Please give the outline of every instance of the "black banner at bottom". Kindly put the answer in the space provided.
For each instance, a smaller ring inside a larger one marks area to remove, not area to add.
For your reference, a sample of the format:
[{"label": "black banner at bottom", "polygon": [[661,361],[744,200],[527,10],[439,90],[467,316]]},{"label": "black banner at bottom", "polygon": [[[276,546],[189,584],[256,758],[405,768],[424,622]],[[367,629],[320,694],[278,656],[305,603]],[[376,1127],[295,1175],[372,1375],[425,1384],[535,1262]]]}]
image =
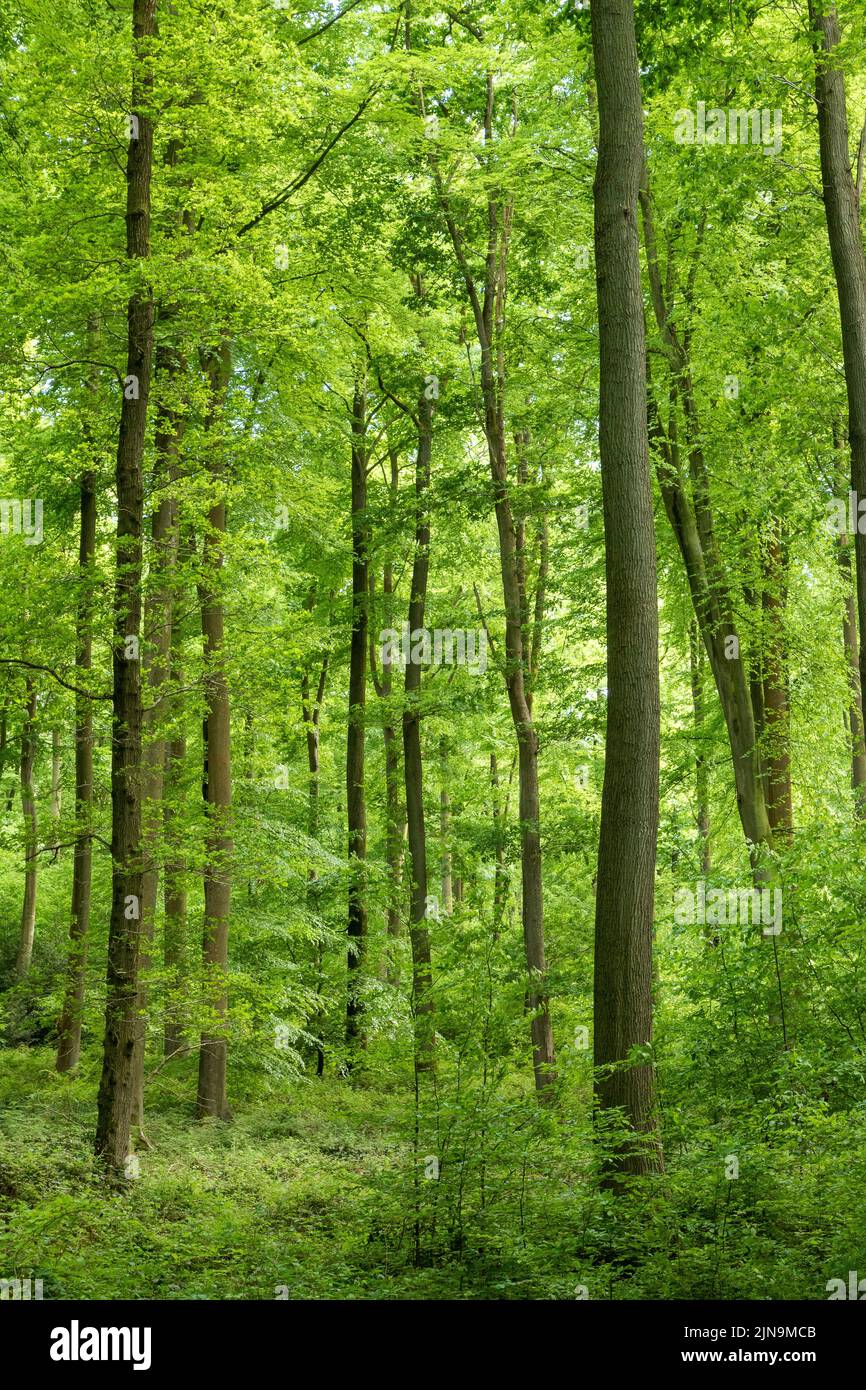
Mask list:
[{"label": "black banner at bottom", "polygon": [[[167,1372],[222,1377],[248,1367],[255,1376],[282,1368],[286,1376],[318,1365],[329,1379],[339,1367],[377,1369],[385,1376],[410,1375],[413,1383],[479,1368],[488,1376],[501,1370],[513,1381],[524,1360],[530,1373],[571,1365],[575,1372],[648,1373],[699,1375],[707,1368],[762,1370],[773,1380],[779,1371],[805,1367],[831,1385],[861,1362],[866,1311],[839,1305],[855,1300],[841,1297],[825,1302],[632,1302],[627,1300],[555,1302],[202,1302],[71,1302],[0,1300],[0,1330],[5,1359],[13,1353],[19,1369],[36,1372],[52,1381],[99,1378],[101,1373],[164,1377]],[[401,1357],[406,1342],[413,1358],[408,1364]]]}]

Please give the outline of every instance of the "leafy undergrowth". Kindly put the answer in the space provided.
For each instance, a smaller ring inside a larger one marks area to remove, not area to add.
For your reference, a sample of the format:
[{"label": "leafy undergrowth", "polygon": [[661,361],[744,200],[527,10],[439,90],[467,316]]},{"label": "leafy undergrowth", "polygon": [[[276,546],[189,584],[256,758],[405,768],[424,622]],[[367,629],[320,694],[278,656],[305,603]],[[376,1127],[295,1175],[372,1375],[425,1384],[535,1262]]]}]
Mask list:
[{"label": "leafy undergrowth", "polygon": [[[407,1096],[329,1078],[297,1084],[290,1096],[236,1109],[232,1123],[194,1122],[189,1109],[192,1071],[152,1088],[140,1176],[122,1195],[105,1191],[91,1154],[95,1058],[86,1059],[80,1078],[56,1076],[51,1051],[21,1048],[0,1053],[0,1270],[4,1277],[41,1277],[45,1299],[430,1299],[517,1299],[608,1298],[821,1298],[828,1279],[866,1268],[864,1117],[800,1112],[788,1127],[745,1128],[726,1143],[709,1129],[687,1146],[670,1143],[667,1174],[624,1196],[599,1193],[589,1167],[589,1136],[577,1116],[538,1114],[530,1098],[516,1094],[491,1106],[440,1107],[436,1118],[443,1161],[437,1181],[424,1180],[428,1155],[414,1156]],[[725,1148],[735,1146],[741,1157],[738,1181],[724,1179]]]}]

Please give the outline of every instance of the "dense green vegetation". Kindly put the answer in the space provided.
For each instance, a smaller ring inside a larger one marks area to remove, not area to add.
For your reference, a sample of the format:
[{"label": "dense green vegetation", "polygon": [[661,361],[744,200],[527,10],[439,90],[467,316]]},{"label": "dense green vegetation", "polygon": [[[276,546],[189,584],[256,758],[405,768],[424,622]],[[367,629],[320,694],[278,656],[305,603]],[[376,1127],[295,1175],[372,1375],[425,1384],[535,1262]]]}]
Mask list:
[{"label": "dense green vegetation", "polygon": [[811,1299],[866,1264],[866,761],[861,694],[866,585],[866,281],[861,204],[866,133],[866,13],[862,5],[638,2],[624,5],[495,0],[226,5],[0,1],[0,1278],[41,1277],[47,1298]]}]

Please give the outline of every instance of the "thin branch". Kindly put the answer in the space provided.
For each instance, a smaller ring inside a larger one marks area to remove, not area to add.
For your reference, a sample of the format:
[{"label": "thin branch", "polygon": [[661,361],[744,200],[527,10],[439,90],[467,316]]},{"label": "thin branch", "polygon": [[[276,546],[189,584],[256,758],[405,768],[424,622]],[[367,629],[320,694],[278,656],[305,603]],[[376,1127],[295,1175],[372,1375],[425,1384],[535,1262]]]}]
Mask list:
[{"label": "thin branch", "polygon": [[65,688],[88,699],[110,701],[113,697],[112,693],[100,694],[89,692],[66,681],[51,668],[21,659],[13,658],[0,658],[0,665],[17,665],[33,670],[43,672],[48,674]]},{"label": "thin branch", "polygon": [[263,205],[259,213],[239,229],[236,236],[241,236],[254,228],[270,213],[280,208],[296,193],[300,191],[315,173],[338,142],[358,121],[378,90],[375,86],[363,100],[360,106],[350,119],[341,126],[316,157],[306,171],[297,177],[272,199]]},{"label": "thin branch", "polygon": [[303,35],[295,40],[296,46],[301,46],[319,36],[323,33],[361,3],[361,0],[351,0],[342,9],[325,22],[318,28]]}]

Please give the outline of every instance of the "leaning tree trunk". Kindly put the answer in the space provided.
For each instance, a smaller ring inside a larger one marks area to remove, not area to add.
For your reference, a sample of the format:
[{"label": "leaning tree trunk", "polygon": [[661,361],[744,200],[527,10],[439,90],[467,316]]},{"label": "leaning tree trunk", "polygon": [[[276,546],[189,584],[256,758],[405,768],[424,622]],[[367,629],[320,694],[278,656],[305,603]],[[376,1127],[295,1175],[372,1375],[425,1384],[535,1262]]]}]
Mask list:
[{"label": "leaning tree trunk", "polygon": [[[840,312],[843,358],[848,400],[848,435],[851,457],[851,486],[859,499],[866,498],[866,264],[860,220],[861,190],[852,178],[844,74],[834,63],[833,53],[841,41],[840,28],[836,8],[816,0],[810,0],[810,18],[816,37],[816,74],[815,83],[824,207]],[[855,540],[858,621],[860,634],[866,633],[866,535],[857,530]],[[861,641],[859,657],[861,689],[866,689],[866,642]]]},{"label": "leaning tree trunk", "polygon": [[367,931],[366,856],[367,843],[365,789],[365,720],[368,623],[368,528],[367,517],[366,384],[360,376],[355,380],[351,424],[352,621],[350,648],[349,701],[346,760],[348,851],[348,888],[346,1041],[350,1048],[364,1045],[361,980],[365,957]]},{"label": "leaning tree trunk", "polygon": [[[140,775],[142,706],[138,641],[141,617],[143,486],[142,472],[153,350],[153,301],[149,288],[136,287],[128,303],[127,371],[121,414],[116,466],[117,512],[117,569],[114,606],[112,765],[112,904],[109,928],[104,1053],[99,1093],[95,1149],[113,1177],[123,1174],[128,1150],[134,1094],[134,1050],[139,1024],[136,1007],[142,885]],[[155,35],[156,0],[133,0],[133,29],[136,53],[132,92],[133,130],[128,149],[126,223],[128,260],[141,263],[149,258],[153,130],[150,118],[140,107],[148,102],[151,80],[140,66],[143,43]]]},{"label": "leaning tree trunk", "polygon": [[658,815],[660,726],[656,560],[647,435],[644,324],[638,243],[637,206],[643,159],[643,122],[632,0],[594,0],[591,16],[601,138],[594,187],[596,272],[600,343],[600,394],[599,427],[605,537],[608,710],[597,881],[594,980],[596,1096],[602,1112],[620,1108],[631,1135],[608,1157],[606,1183],[615,1184],[624,1173],[640,1174],[658,1170],[662,1158],[656,1134],[654,1073],[649,1057],[630,1060],[632,1049],[648,1049],[652,1038],[652,936]]},{"label": "leaning tree trunk", "polygon": [[[226,515],[225,500],[218,500],[210,507],[204,539],[200,596],[205,668],[205,779],[204,786],[208,825],[204,879],[205,917],[203,939],[203,957],[216,1023],[202,1033],[199,1061],[197,1117],[230,1118],[227,1097],[227,1039],[225,1033],[227,1010],[228,935],[231,899],[231,756],[229,690],[225,666],[224,611],[222,593]],[[208,358],[210,401],[208,433],[219,423],[231,370],[229,345],[224,342],[217,353]],[[219,440],[211,446],[210,468],[217,490],[221,488],[222,452]]]},{"label": "leaning tree trunk", "polygon": [[97,509],[95,472],[88,470],[82,475],[80,489],[79,588],[77,611],[76,654],[77,691],[75,706],[75,804],[76,826],[73,856],[73,875],[69,951],[64,1002],[58,1029],[57,1070],[62,1073],[76,1068],[80,1059],[82,1016],[85,991],[86,950],[90,911],[92,854],[91,819],[93,792],[93,736],[92,703],[82,686],[92,665],[93,562],[95,554]]},{"label": "leaning tree trunk", "polygon": [[27,700],[21,736],[20,781],[23,821],[25,877],[19,943],[16,966],[18,977],[24,977],[30,969],[34,944],[37,892],[37,816],[33,772],[36,749],[36,694],[34,682],[29,677],[26,683]]}]

